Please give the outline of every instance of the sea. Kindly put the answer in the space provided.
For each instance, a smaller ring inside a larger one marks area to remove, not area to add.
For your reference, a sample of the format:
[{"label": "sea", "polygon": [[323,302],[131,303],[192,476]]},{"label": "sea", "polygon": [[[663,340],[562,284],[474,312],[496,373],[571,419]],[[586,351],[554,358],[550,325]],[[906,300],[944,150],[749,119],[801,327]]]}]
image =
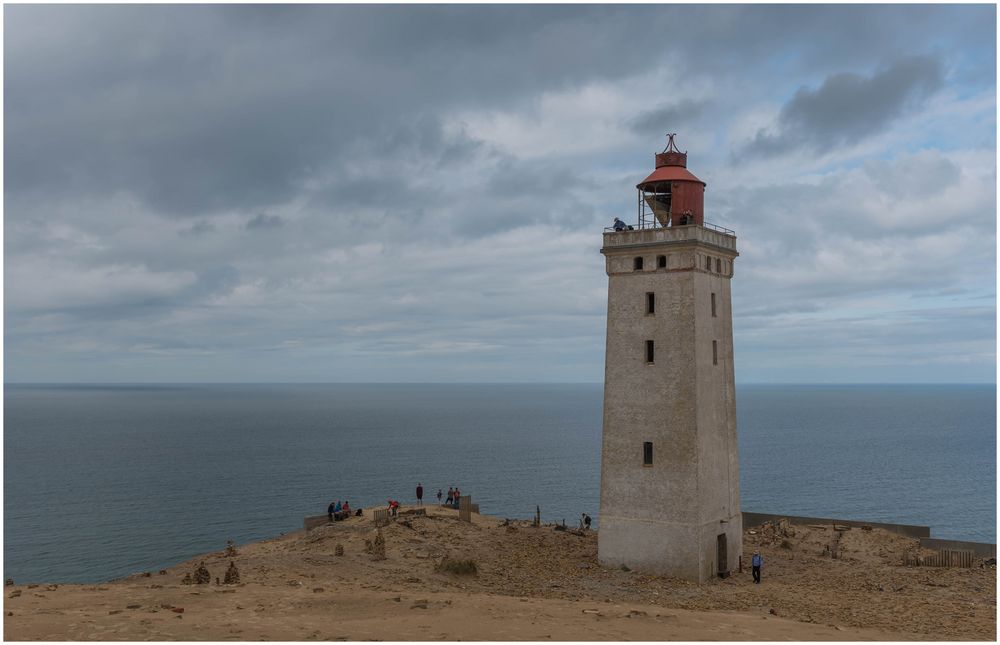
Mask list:
[{"label": "sea", "polygon": [[[349,500],[352,507],[382,505],[390,498],[413,504],[416,484],[423,484],[425,503],[436,503],[437,490],[457,486],[491,516],[528,519],[539,506],[543,520],[576,524],[584,511],[598,522],[603,385],[597,384],[6,385],[4,389],[4,465],[3,574],[19,584],[37,582],[94,583],[166,567],[206,552],[222,550],[229,538],[241,544],[300,529],[305,516],[322,514],[331,500]],[[744,385],[736,387],[742,510],[928,525],[933,537],[996,542],[996,387],[992,385]]]}]

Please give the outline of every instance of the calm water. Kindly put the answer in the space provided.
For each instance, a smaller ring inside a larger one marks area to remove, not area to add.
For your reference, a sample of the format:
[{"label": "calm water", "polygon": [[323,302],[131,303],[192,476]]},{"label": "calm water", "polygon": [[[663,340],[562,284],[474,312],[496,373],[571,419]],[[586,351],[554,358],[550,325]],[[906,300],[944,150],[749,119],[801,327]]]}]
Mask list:
[{"label": "calm water", "polygon": [[[425,499],[454,483],[474,497],[486,514],[527,518],[540,503],[543,519],[575,521],[583,511],[598,515],[602,385],[338,385],[12,386],[5,386],[4,435],[4,574],[19,582],[94,582],[166,566],[207,551],[221,549],[230,537],[240,543],[298,529],[304,515],[321,514],[330,498],[349,499],[353,506],[383,503],[389,496],[411,502],[416,481],[425,484]],[[994,386],[745,386],[737,388],[743,510],[930,524],[933,536],[994,542],[996,522],[996,391]]]}]

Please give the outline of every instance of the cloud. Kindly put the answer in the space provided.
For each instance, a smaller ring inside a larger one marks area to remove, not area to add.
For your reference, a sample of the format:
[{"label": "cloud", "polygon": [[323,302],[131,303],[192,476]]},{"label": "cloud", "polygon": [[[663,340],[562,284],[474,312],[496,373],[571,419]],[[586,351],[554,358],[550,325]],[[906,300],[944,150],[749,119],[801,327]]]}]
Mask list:
[{"label": "cloud", "polygon": [[274,215],[268,215],[263,213],[259,213],[248,221],[245,225],[246,230],[278,228],[284,225],[284,220],[280,216]]},{"label": "cloud", "polygon": [[827,77],[818,89],[800,88],[782,108],[774,131],[759,130],[752,142],[743,147],[743,157],[754,154],[775,155],[805,146],[822,153],[837,145],[850,143],[880,131],[906,110],[916,107],[942,86],[944,77],[942,65],[936,59],[920,56],[900,60],[868,77],[852,73],[839,73]]},{"label": "cloud", "polygon": [[698,118],[711,103],[706,100],[685,99],[675,103],[664,105],[652,110],[642,112],[628,121],[629,127],[639,135],[663,135],[668,131],[676,131],[679,126],[687,125]]},{"label": "cloud", "polygon": [[[678,130],[693,173],[708,182],[707,219],[738,231],[740,252],[734,289],[739,349],[755,359],[737,363],[740,379],[762,375],[761,347],[804,373],[818,356],[858,365],[880,345],[885,374],[909,361],[919,343],[949,348],[981,374],[995,351],[978,315],[957,315],[946,337],[933,338],[934,322],[909,311],[990,309],[995,301],[995,8],[991,6],[742,6],[648,5],[636,6],[88,5],[11,5],[5,12],[5,338],[7,377],[16,380],[187,380],[192,373],[209,380],[601,380],[607,291],[600,232],[614,217],[635,218],[635,183],[649,172],[666,130]],[[772,154],[729,158],[759,137]],[[895,344],[880,324],[888,319],[906,331]]]}]

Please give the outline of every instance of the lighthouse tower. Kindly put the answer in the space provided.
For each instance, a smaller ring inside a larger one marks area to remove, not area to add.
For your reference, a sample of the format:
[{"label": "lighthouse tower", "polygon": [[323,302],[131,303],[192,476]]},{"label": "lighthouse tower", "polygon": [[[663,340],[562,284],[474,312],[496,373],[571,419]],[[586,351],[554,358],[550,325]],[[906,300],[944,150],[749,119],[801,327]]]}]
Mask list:
[{"label": "lighthouse tower", "polygon": [[704,222],[704,183],[687,169],[687,153],[678,151],[671,133],[666,150],[655,155],[655,170],[638,185],[637,222],[630,230],[604,232],[602,249],[609,277],[598,556],[600,564],[702,582],[717,574],[724,577],[737,566],[741,552],[742,524],[739,493],[730,283],[737,254],[735,232]]}]

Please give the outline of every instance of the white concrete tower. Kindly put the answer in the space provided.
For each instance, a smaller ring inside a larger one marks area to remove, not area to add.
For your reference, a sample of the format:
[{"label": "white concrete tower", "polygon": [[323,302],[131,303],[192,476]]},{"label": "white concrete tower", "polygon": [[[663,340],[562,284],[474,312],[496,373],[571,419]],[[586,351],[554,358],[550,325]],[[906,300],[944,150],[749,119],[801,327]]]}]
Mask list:
[{"label": "white concrete tower", "polygon": [[609,279],[599,527],[599,562],[605,566],[627,566],[633,570],[703,582],[715,575],[726,575],[737,566],[742,548],[730,282],[737,253],[735,232],[703,222],[704,183],[686,169],[687,155],[676,148],[671,134],[665,151],[655,155],[656,170],[638,185],[637,226],[604,232],[603,247]]}]

